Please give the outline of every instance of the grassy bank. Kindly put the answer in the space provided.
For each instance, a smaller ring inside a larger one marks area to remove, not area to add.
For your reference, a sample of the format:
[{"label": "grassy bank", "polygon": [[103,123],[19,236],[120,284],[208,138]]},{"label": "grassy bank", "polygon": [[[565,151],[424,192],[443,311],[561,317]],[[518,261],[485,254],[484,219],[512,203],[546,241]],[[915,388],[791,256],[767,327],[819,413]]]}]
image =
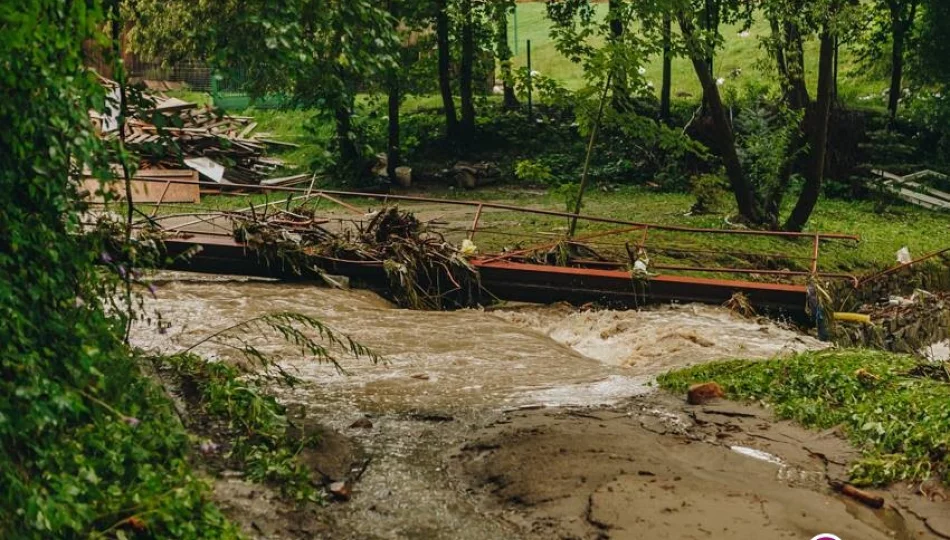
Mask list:
[{"label": "grassy bank", "polygon": [[[546,16],[544,2],[525,2],[517,4],[517,32],[515,30],[516,17],[509,17],[509,45],[515,50],[514,38],[517,33],[518,43],[515,65],[519,67],[526,65],[527,57],[526,41],[531,39],[532,51],[532,69],[561,81],[567,88],[576,89],[584,85],[583,69],[558,53],[549,33],[551,23]],[[761,85],[769,79],[762,69],[773,69],[761,41],[770,35],[769,23],[759,18],[746,34],[739,34],[745,29],[739,24],[722,24],[723,44],[715,59],[716,76],[726,79],[728,85],[740,85],[751,82]],[[844,100],[852,100],[869,95],[878,95],[887,85],[884,77],[871,74],[856,63],[856,56],[846,45],[841,48],[839,82]],[[672,94],[697,99],[701,94],[701,89],[690,62],[683,58],[675,58],[672,64]],[[813,39],[805,42],[806,78],[813,88],[817,83],[818,43]],[[662,68],[661,58],[651,58],[646,67],[645,78],[659,88]],[[593,5],[600,21],[607,15],[607,2]],[[870,100],[866,103],[884,105],[884,101]],[[742,74],[736,74],[737,68]]]},{"label": "grassy bank", "polygon": [[923,363],[911,357],[866,350],[847,350],[801,354],[793,357],[760,362],[732,361],[702,365],[661,376],[658,381],[663,388],[678,393],[684,393],[690,384],[711,381],[719,382],[730,399],[763,403],[773,408],[778,417],[794,420],[806,426],[821,429],[841,426],[849,439],[862,450],[863,456],[851,469],[852,482],[866,485],[884,485],[900,480],[921,481],[935,475],[950,484],[950,408],[950,375],[944,366]]},{"label": "grassy bank", "polygon": [[[905,246],[916,256],[950,246],[950,224],[945,215],[902,204],[881,210],[873,202],[823,199],[818,205],[806,231],[840,232],[860,235],[862,242],[836,241],[823,243],[821,250],[820,267],[823,271],[861,274],[895,264],[895,252]],[[680,253],[650,253],[660,262],[742,264],[751,262],[739,254],[754,251],[774,254],[772,264],[799,270],[809,270],[812,239],[789,240],[727,235],[696,235],[672,232],[654,231],[649,234],[648,247],[682,249]],[[599,189],[591,191],[585,200],[584,214],[649,223],[718,229],[731,228],[725,221],[728,214],[694,215],[687,214],[695,199],[692,195],[680,193],[661,193],[639,187],[622,187],[607,191]],[[564,233],[568,222],[562,218],[504,212],[490,212],[481,217],[486,231],[502,231],[505,235],[480,234],[476,243],[486,251],[528,243],[529,233]],[[505,186],[469,191],[427,185],[426,190],[409,193],[423,196],[499,202],[525,207],[564,211],[564,200],[552,190]],[[205,196],[201,206],[208,209],[233,209],[285,199],[286,195],[256,195],[251,197]],[[616,227],[610,225],[580,222],[578,236]],[[347,199],[360,208],[379,208],[380,202],[366,198]],[[406,209],[419,208],[433,213],[431,205],[403,204]],[[712,255],[705,251],[731,251],[734,255]],[[626,236],[625,240],[639,241],[640,232]],[[324,202],[320,208],[326,210],[334,206]],[[521,233],[523,238],[510,235]]]}]

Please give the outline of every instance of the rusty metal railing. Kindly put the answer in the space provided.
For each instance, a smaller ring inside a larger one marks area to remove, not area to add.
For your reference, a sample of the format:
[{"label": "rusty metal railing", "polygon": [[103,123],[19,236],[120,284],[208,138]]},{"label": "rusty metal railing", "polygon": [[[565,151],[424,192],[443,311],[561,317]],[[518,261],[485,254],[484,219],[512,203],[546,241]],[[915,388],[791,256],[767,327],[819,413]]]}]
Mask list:
[{"label": "rusty metal railing", "polygon": [[[571,239],[570,243],[591,242],[608,237],[642,231],[638,240],[629,242],[639,249],[653,249],[662,252],[665,248],[648,245],[651,231],[703,235],[730,235],[748,237],[799,239],[812,238],[810,257],[796,257],[785,254],[755,254],[759,256],[782,256],[809,260],[808,270],[737,268],[722,266],[692,266],[672,264],[654,264],[655,269],[682,272],[699,272],[769,276],[795,278],[812,276],[833,279],[847,279],[857,283],[859,279],[849,274],[819,271],[821,242],[836,240],[859,241],[858,236],[838,233],[769,231],[742,229],[721,229],[653,224],[613,218],[570,213],[536,208],[527,208],[500,203],[403,195],[367,193],[281,186],[237,185],[232,187],[255,193],[287,193],[287,198],[252,206],[257,208],[316,198],[322,199],[339,206],[355,216],[362,217],[365,212],[341,199],[354,198],[377,200],[384,204],[392,202],[423,203],[470,207],[474,212],[474,218],[466,231],[468,240],[474,240],[478,234],[511,234],[506,231],[492,231],[483,225],[485,209],[503,210],[525,214],[580,220],[585,222],[617,225],[617,228]],[[486,263],[513,259],[546,249],[550,250],[568,238],[564,237],[554,241],[544,242],[532,247],[487,256],[481,260]],[[163,184],[166,189],[169,184],[196,185],[194,181],[163,179],[137,179],[137,181]],[[186,228],[208,221],[201,218],[169,228],[171,232],[187,232]],[[586,261],[578,260],[574,262],[594,266],[605,266],[611,264],[604,261]],[[221,185],[215,182],[198,181],[197,186],[220,189]],[[743,252],[724,250],[716,251],[702,250],[717,255],[737,255]],[[161,221],[164,216],[156,216],[158,204],[148,220]],[[525,236],[543,236],[536,233]],[[615,263],[619,268],[624,263]]]}]

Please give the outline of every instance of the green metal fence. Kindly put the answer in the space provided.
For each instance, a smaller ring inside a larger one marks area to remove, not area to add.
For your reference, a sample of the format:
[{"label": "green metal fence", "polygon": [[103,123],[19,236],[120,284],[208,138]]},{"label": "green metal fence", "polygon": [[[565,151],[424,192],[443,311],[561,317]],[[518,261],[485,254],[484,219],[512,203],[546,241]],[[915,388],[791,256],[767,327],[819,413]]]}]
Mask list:
[{"label": "green metal fence", "polygon": [[251,106],[261,109],[273,109],[282,107],[287,101],[284,96],[275,95],[254,99],[244,90],[246,79],[245,74],[238,72],[223,73],[215,72],[211,78],[210,91],[214,105],[223,109],[236,110],[245,109]]}]

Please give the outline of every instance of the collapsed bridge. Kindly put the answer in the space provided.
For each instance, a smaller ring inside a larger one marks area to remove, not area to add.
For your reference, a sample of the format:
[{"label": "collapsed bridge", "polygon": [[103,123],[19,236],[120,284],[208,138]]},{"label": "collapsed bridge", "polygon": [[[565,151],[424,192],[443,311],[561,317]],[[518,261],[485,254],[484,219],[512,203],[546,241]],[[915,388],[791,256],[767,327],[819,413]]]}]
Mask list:
[{"label": "collapsed bridge", "polygon": [[[237,231],[236,222],[265,222],[283,239],[309,237],[316,231],[338,242],[358,236],[381,210],[395,205],[417,217],[420,232],[463,254],[475,273],[485,298],[514,301],[541,302],[564,301],[579,305],[593,302],[604,306],[633,308],[653,303],[690,302],[721,304],[740,298],[759,313],[807,322],[806,299],[809,279],[859,281],[854,275],[822,271],[820,253],[824,244],[858,242],[857,236],[833,233],[803,233],[731,229],[698,228],[642,223],[609,217],[590,216],[491,202],[324,190],[309,187],[243,186],[244,192],[226,199],[221,210],[159,201],[148,207],[138,204],[136,226],[160,232],[168,257],[167,268],[196,272],[246,275],[287,279],[320,279],[327,274],[347,276],[357,285],[383,292],[392,287],[392,269],[382,257],[367,253],[352,258],[318,249],[308,249],[307,265],[292,265],[269,256]],[[158,193],[164,192],[175,179],[146,179]]]}]

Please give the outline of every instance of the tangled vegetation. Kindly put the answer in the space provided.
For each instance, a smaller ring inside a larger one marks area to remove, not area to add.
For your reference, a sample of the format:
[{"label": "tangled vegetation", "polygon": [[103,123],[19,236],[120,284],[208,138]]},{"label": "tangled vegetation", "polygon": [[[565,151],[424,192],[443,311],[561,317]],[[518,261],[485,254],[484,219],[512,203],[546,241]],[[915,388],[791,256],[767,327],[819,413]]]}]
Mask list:
[{"label": "tangled vegetation", "polygon": [[[133,286],[143,286],[137,268],[151,260],[155,239],[146,234],[133,241],[130,207],[125,225],[97,218],[84,192],[83,177],[117,183],[116,170],[122,168],[127,200],[134,166],[120,140],[108,142],[96,136],[88,111],[117,112],[120,132],[126,109],[123,89],[118,100],[108,96],[95,72],[84,68],[85,47],[100,47],[116,67],[116,79],[122,81],[121,64],[116,61],[121,27],[117,3],[29,0],[0,4],[0,82],[5,97],[0,103],[0,244],[0,460],[0,537],[14,539],[85,538],[133,538],[231,539],[241,535],[212,502],[210,486],[196,471],[195,456],[206,451],[192,436],[155,370],[173,371],[195,383],[197,402],[241,435],[233,439],[231,453],[246,466],[251,477],[264,480],[300,479],[288,484],[294,497],[312,498],[313,487],[304,491],[303,470],[290,462],[296,448],[288,442],[307,439],[288,436],[281,406],[235,368],[204,362],[187,350],[172,358],[151,358],[128,344],[132,321],[139,317]],[[320,360],[333,362],[333,347],[361,356],[372,354],[309,318],[280,313],[245,324],[266,327]],[[250,344],[221,332],[208,338],[259,360],[265,360]],[[306,329],[316,330],[317,338],[309,338]],[[102,32],[111,25],[112,37]]]},{"label": "tangled vegetation", "polygon": [[[185,423],[190,430],[203,436],[200,451],[213,462],[220,457],[220,465],[243,471],[249,480],[269,483],[279,488],[283,495],[297,501],[320,501],[322,496],[316,476],[298,457],[318,442],[318,436],[288,416],[286,408],[272,395],[273,386],[293,386],[299,381],[251,343],[253,338],[278,336],[296,348],[300,358],[331,364],[342,370],[337,358],[341,354],[368,358],[375,362],[380,360],[376,354],[347,337],[339,335],[316,319],[298,313],[280,312],[250,319],[216,332],[174,355],[153,357],[152,362],[160,376],[178,390],[188,407]],[[212,344],[225,351],[232,350],[251,364],[245,369],[237,363],[224,361],[209,361],[193,352],[203,344]],[[316,331],[316,337],[311,337],[308,331]]]},{"label": "tangled vegetation", "polygon": [[261,216],[251,213],[232,214],[236,239],[245,242],[269,263],[281,265],[298,275],[325,275],[324,267],[332,267],[334,262],[380,263],[389,281],[389,287],[381,291],[401,307],[438,310],[475,306],[480,302],[482,292],[477,272],[460,250],[448,242],[439,233],[428,230],[411,212],[402,212],[396,207],[389,207],[376,212],[367,223],[358,222],[336,233],[316,221],[311,210],[303,208]]},{"label": "tangled vegetation", "polygon": [[947,364],[926,362],[913,357],[869,350],[844,350],[804,353],[792,357],[759,362],[739,360],[702,365],[663,375],[658,380],[662,387],[675,392],[684,392],[693,383],[714,381],[721,385],[729,398],[748,401],[759,401],[771,406],[779,417],[795,420],[808,427],[823,428],[842,426],[849,439],[863,451],[863,457],[852,465],[850,473],[854,484],[883,485],[902,480],[915,482],[937,477],[950,484],[950,378]]}]

